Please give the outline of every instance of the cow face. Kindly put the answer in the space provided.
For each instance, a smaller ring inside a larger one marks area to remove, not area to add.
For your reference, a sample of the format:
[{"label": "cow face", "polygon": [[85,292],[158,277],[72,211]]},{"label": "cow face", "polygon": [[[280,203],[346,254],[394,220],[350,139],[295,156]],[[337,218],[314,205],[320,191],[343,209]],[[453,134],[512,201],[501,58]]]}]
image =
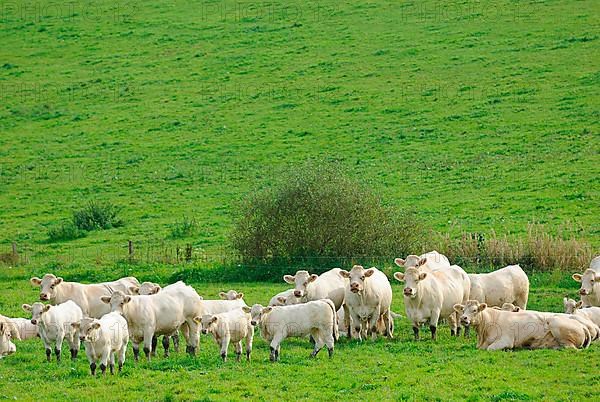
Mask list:
[{"label": "cow face", "polygon": [[566,298],[563,298],[563,303],[564,309],[566,314],[571,314],[575,313],[576,310],[581,308],[583,305],[583,301],[579,300],[581,301],[576,302],[575,300]]},{"label": "cow face", "polygon": [[245,313],[249,313],[251,316],[251,325],[255,326],[259,324],[264,316],[272,311],[273,307],[272,306],[264,307],[260,304],[256,304],[251,307],[252,308],[245,306],[241,308]]},{"label": "cow face", "polygon": [[501,310],[506,311],[513,312],[517,312],[521,311],[521,308],[511,303],[505,302],[507,303],[503,303]]},{"label": "cow face", "polygon": [[41,279],[34,277],[29,280],[33,286],[40,286],[40,301],[48,301],[54,299],[55,295],[56,289],[63,281],[63,278],[57,277],[51,274],[47,274]]},{"label": "cow face", "polygon": [[405,258],[407,259],[397,258],[394,260],[395,264],[401,267],[411,268],[412,267],[419,267],[423,265],[427,262],[427,258],[420,258],[419,256],[415,255],[410,255]]},{"label": "cow face", "polygon": [[592,294],[596,285],[600,282],[600,275],[591,269],[587,269],[583,274],[574,274],[572,277],[574,280],[581,283],[581,286],[579,292],[580,296],[587,296]]},{"label": "cow face", "polygon": [[412,298],[416,297],[419,283],[427,278],[428,274],[425,272],[420,272],[416,267],[412,267],[406,269],[405,273],[399,272],[394,273],[394,278],[401,282],[405,282],[405,286],[403,292],[404,296],[407,297]]},{"label": "cow face", "polygon": [[194,318],[194,321],[198,324],[200,324],[201,332],[204,334],[213,333],[215,329],[215,327],[218,321],[218,317],[214,315],[203,315],[202,317],[198,316]]},{"label": "cow face", "polygon": [[361,293],[364,289],[365,281],[376,272],[373,268],[365,270],[363,266],[358,265],[354,265],[350,272],[343,270],[340,271],[340,275],[345,278],[349,278],[349,285],[351,293]]},{"label": "cow face", "polygon": [[140,287],[133,286],[129,288],[130,292],[135,295],[152,295],[158,293],[161,289],[160,285],[150,282],[143,282],[140,286]]},{"label": "cow face", "polygon": [[221,299],[226,300],[232,300],[243,299],[244,295],[243,293],[238,293],[238,292],[234,290],[230,290],[227,292],[220,292],[219,295]]},{"label": "cow face", "polygon": [[26,304],[22,304],[22,309],[27,312],[31,312],[32,316],[31,323],[37,325],[41,321],[42,315],[51,309],[51,305],[45,305],[39,302],[37,302],[32,305]]},{"label": "cow face", "polygon": [[294,297],[301,298],[305,296],[307,291],[307,287],[319,277],[315,274],[310,275],[308,272],[309,271],[301,270],[296,272],[296,275],[292,276],[290,275],[286,275],[283,277],[285,282],[295,285]]},{"label": "cow face", "polygon": [[98,336],[98,329],[100,329],[100,323],[97,319],[89,318],[84,318],[78,322],[71,323],[71,326],[79,333],[79,337],[80,341],[85,342],[93,342],[97,340]]},{"label": "cow face", "polygon": [[13,334],[14,336],[14,331],[12,327],[9,323],[5,322],[0,322],[0,358],[12,354],[16,352],[16,347],[12,340]]},{"label": "cow face", "polygon": [[461,324],[468,326],[472,324],[477,325],[480,317],[480,313],[487,308],[487,303],[480,303],[474,300],[469,300],[465,305],[457,304],[454,305],[454,310],[458,313]]},{"label": "cow face", "polygon": [[123,313],[123,309],[125,305],[131,301],[131,296],[127,295],[120,291],[116,291],[110,296],[103,296],[100,298],[103,303],[109,304],[111,308],[111,312],[116,312]]}]

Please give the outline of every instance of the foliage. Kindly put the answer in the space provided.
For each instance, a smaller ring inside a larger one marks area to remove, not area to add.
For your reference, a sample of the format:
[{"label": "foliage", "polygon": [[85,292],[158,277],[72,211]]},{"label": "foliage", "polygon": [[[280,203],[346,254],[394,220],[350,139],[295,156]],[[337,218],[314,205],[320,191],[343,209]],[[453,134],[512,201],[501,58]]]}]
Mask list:
[{"label": "foliage", "polygon": [[196,233],[198,229],[198,224],[195,218],[186,216],[185,216],[180,220],[171,225],[170,230],[169,238],[174,239],[180,239],[190,237]]},{"label": "foliage", "polygon": [[49,227],[47,231],[48,238],[48,242],[54,242],[72,240],[80,238],[85,237],[87,233],[86,230],[81,229],[74,224],[73,221],[64,221],[59,224],[54,226]]},{"label": "foliage", "polygon": [[73,212],[73,225],[78,229],[86,231],[109,229],[119,227],[123,225],[123,222],[119,216],[120,208],[110,202],[89,201],[83,208]]}]

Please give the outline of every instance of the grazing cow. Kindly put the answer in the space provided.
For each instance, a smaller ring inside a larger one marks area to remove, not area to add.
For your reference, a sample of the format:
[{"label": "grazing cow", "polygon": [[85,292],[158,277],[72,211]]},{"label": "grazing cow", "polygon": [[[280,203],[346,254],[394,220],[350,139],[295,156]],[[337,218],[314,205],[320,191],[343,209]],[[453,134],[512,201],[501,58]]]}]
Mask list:
[{"label": "grazing cow", "polygon": [[581,283],[579,293],[584,304],[584,306],[593,306],[600,307],[600,256],[597,256],[591,261],[590,266],[583,274],[573,274],[572,278],[576,281]]},{"label": "grazing cow", "polygon": [[529,288],[529,281],[526,274],[519,265],[512,265],[489,273],[475,274],[469,274],[470,284],[470,290],[469,299],[478,301],[481,303],[486,303],[489,307],[496,306],[500,307],[505,303],[512,303],[526,310],[528,298]]},{"label": "grazing cow", "polygon": [[464,325],[473,326],[478,336],[477,348],[484,350],[497,350],[521,348],[537,349],[542,348],[578,348],[587,346],[589,342],[589,332],[586,336],[586,328],[577,321],[555,316],[545,316],[525,310],[518,314],[493,308],[487,308],[486,304],[472,299],[463,304],[456,304],[454,307]]},{"label": "grazing cow", "polygon": [[[301,303],[301,299],[294,296],[295,289],[289,289],[279,293],[271,298],[268,305],[271,306],[275,306],[292,305],[296,304]],[[343,309],[338,310],[342,311]]]},{"label": "grazing cow", "polygon": [[[139,359],[139,345],[143,342],[143,349],[148,361],[152,360],[151,356],[153,337],[161,335],[171,335],[180,327],[183,322],[192,321],[190,328],[197,328],[196,324],[193,320],[194,315],[189,319],[185,316],[184,303],[180,298],[167,292],[162,292],[152,295],[127,295],[120,291],[116,291],[110,296],[102,296],[101,300],[105,303],[110,305],[112,312],[117,312],[123,315],[127,321],[130,338],[132,342],[135,362]],[[165,355],[168,355],[169,344],[162,343],[165,348]]]},{"label": "grazing cow", "polygon": [[11,341],[15,339],[19,340],[20,338],[18,330],[10,320],[9,318],[0,315],[0,359],[11,354],[16,353],[16,345]]},{"label": "grazing cow", "polygon": [[113,282],[108,282],[96,284],[82,284],[74,282],[66,282],[61,278],[51,274],[47,274],[41,279],[34,277],[29,280],[33,286],[40,286],[40,300],[49,302],[53,305],[57,305],[72,299],[81,309],[84,315],[95,318],[99,318],[110,311],[108,306],[100,302],[100,296],[108,296],[115,291],[118,290],[126,294],[130,293],[129,288],[132,286],[139,286],[137,279],[133,277],[126,277]]},{"label": "grazing cow", "polygon": [[582,316],[593,322],[596,325],[600,327],[600,307],[583,307],[583,301],[576,302],[572,299],[567,299],[566,296],[563,300],[563,304],[565,309],[565,313],[575,315]]},{"label": "grazing cow", "polygon": [[434,250],[430,252],[424,254],[420,256],[414,255],[410,255],[405,258],[407,259],[397,258],[393,261],[400,267],[404,267],[408,268],[413,267],[419,267],[424,270],[429,270],[433,271],[442,269],[449,268],[451,265],[447,257]]},{"label": "grazing cow", "polygon": [[[420,259],[420,265],[406,269],[405,273],[397,272],[393,276],[399,281],[406,283],[403,291],[406,314],[412,322],[415,339],[419,340],[419,327],[428,320],[433,340],[435,340],[438,322],[440,318],[448,318],[451,328],[451,335],[459,336],[460,333],[457,316],[454,309],[454,304],[467,302],[470,289],[470,283],[468,275],[458,266],[454,265],[449,268],[433,271],[424,271],[420,268],[426,259]],[[466,337],[468,326],[465,330]]]},{"label": "grazing cow", "polygon": [[251,325],[259,326],[261,335],[264,340],[270,343],[270,361],[276,361],[280,360],[280,343],[288,337],[303,337],[309,335],[315,340],[314,349],[310,356],[314,358],[325,345],[328,349],[329,357],[333,357],[335,339],[339,337],[335,305],[328,298],[299,304],[286,306],[272,306],[264,307],[258,303],[251,307],[242,307],[243,311],[251,314]]},{"label": "grazing cow", "polygon": [[354,327],[354,334],[351,335],[360,340],[365,339],[370,334],[372,339],[376,339],[378,332],[378,321],[382,321],[385,329],[384,333],[388,338],[393,338],[393,322],[390,309],[392,300],[392,290],[389,281],[384,273],[374,267],[367,269],[359,265],[354,265],[350,272],[344,270],[340,270],[339,275],[345,278],[349,279],[346,291],[345,299],[351,316],[352,327]]},{"label": "grazing cow", "polygon": [[79,335],[80,341],[84,343],[87,357],[90,364],[91,375],[94,376],[96,371],[97,363],[99,361],[102,374],[104,375],[108,364],[110,369],[110,373],[114,375],[115,359],[115,353],[118,357],[118,370],[121,371],[124,363],[129,337],[127,322],[123,316],[116,312],[111,312],[98,319],[84,318],[78,322],[71,323]]},{"label": "grazing cow", "polygon": [[25,318],[7,318],[12,322],[19,333],[20,340],[26,340],[35,338],[39,337],[38,330],[38,326],[30,322],[32,321]]},{"label": "grazing cow", "polygon": [[227,352],[230,342],[234,342],[236,357],[236,361],[240,361],[242,349],[242,340],[245,339],[246,343],[246,358],[250,362],[254,332],[254,328],[251,324],[251,316],[240,308],[228,312],[212,315],[205,315],[195,318],[196,322],[201,324],[201,329],[204,334],[211,333],[215,341],[220,347],[220,353],[223,361],[227,361]]},{"label": "grazing cow", "polygon": [[337,310],[344,307],[345,313],[345,324],[349,329],[350,325],[350,315],[345,301],[346,289],[348,285],[348,280],[344,277],[340,275],[341,268],[334,268],[320,275],[312,274],[304,270],[298,270],[294,276],[286,275],[283,278],[285,282],[290,284],[295,285],[294,296],[299,299],[299,303],[323,299],[330,299],[334,304]]},{"label": "grazing cow", "polygon": [[23,310],[32,313],[31,323],[38,326],[38,330],[45,347],[47,361],[51,361],[51,347],[54,343],[54,351],[58,363],[61,357],[62,342],[66,339],[69,345],[72,360],[76,359],[80,346],[80,342],[75,330],[71,325],[71,323],[80,321],[83,317],[82,309],[74,302],[70,300],[55,306],[47,305],[37,302],[32,305],[26,304],[22,305]]}]

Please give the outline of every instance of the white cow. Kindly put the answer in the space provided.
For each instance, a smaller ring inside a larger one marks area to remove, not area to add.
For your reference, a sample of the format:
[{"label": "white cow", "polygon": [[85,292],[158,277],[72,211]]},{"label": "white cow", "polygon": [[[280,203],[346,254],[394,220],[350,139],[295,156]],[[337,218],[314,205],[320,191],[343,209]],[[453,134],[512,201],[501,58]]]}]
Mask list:
[{"label": "white cow", "polygon": [[232,300],[243,299],[244,295],[245,294],[241,292],[237,292],[236,290],[230,290],[226,292],[219,292],[219,297],[223,300]]},{"label": "white cow", "polygon": [[420,267],[421,269],[425,269],[433,271],[442,269],[449,268],[451,265],[447,257],[434,250],[424,254],[420,256],[414,255],[410,255],[405,258],[407,259],[397,258],[393,261],[400,267],[404,267],[408,268],[413,267]]},{"label": "white cow", "polygon": [[129,288],[132,286],[139,286],[137,279],[133,277],[126,277],[113,282],[108,282],[96,284],[82,284],[75,282],[65,282],[62,277],[57,277],[52,274],[47,274],[41,279],[35,276],[29,280],[33,286],[40,286],[40,301],[48,301],[53,305],[57,305],[72,299],[81,309],[84,315],[95,318],[99,318],[110,311],[109,307],[100,301],[100,296],[108,296],[115,291],[118,290],[126,294],[130,293]]},{"label": "white cow", "polygon": [[[288,289],[277,294],[271,298],[268,305],[271,306],[275,306],[292,305],[296,304],[301,303],[301,299],[294,296],[295,289]],[[344,309],[340,309],[340,311],[342,310]]]},{"label": "white cow", "polygon": [[393,276],[399,281],[406,283],[403,291],[406,314],[412,322],[415,339],[419,340],[419,326],[428,321],[432,336],[435,341],[438,322],[440,318],[449,318],[452,336],[460,334],[457,317],[454,308],[454,304],[464,303],[468,300],[470,288],[470,281],[468,275],[458,266],[454,265],[449,268],[433,271],[422,270],[419,265],[405,269],[405,273],[397,272]]},{"label": "white cow", "polygon": [[298,270],[294,276],[286,275],[283,278],[286,283],[295,285],[294,296],[302,303],[323,299],[330,299],[334,304],[337,310],[344,308],[345,312],[346,326],[350,328],[350,315],[347,306],[345,302],[346,290],[348,286],[348,280],[344,277],[340,275],[341,268],[334,268],[320,275],[312,274],[305,270]]},{"label": "white cow", "polygon": [[579,293],[584,304],[584,306],[595,306],[600,307],[600,256],[597,256],[591,261],[590,266],[583,274],[573,274],[572,278],[576,281],[581,283]]},{"label": "white cow", "polygon": [[505,303],[512,303],[526,310],[528,298],[529,288],[529,281],[526,274],[519,265],[511,265],[489,273],[475,274],[469,274],[470,284],[470,290],[469,299],[485,303],[490,307],[495,306],[501,306]]},{"label": "white cow", "polygon": [[212,315],[206,315],[195,318],[196,322],[201,324],[201,329],[204,334],[211,333],[215,341],[220,347],[220,353],[223,361],[226,361],[229,343],[233,342],[235,346],[236,359],[239,363],[242,350],[242,340],[245,339],[246,343],[246,358],[250,362],[254,332],[254,328],[251,324],[251,316],[240,308],[228,312]]},{"label": "white cow", "polygon": [[38,326],[32,323],[31,324],[31,320],[24,318],[8,318],[12,322],[19,332],[20,340],[26,340],[35,338],[39,337],[38,330]]},{"label": "white cow", "polygon": [[278,361],[280,357],[280,343],[288,337],[303,337],[310,335],[315,340],[314,349],[310,356],[314,358],[325,345],[328,349],[329,357],[333,357],[335,339],[339,337],[335,305],[328,298],[299,304],[286,306],[272,306],[264,307],[258,303],[251,307],[242,307],[243,311],[251,314],[251,324],[259,326],[262,338],[270,344],[270,361]]},{"label": "white cow", "polygon": [[69,345],[72,360],[76,359],[80,346],[80,342],[76,332],[71,323],[80,321],[83,317],[82,309],[74,302],[70,300],[55,306],[47,305],[37,302],[32,305],[26,304],[22,305],[23,310],[32,313],[31,323],[38,326],[38,330],[45,347],[47,361],[50,361],[52,343],[53,344],[57,362],[60,361],[61,355],[62,344],[65,339]]},{"label": "white cow", "polygon": [[120,314],[116,312],[111,312],[98,319],[84,318],[78,322],[71,323],[79,335],[79,339],[84,343],[87,357],[90,364],[91,376],[95,375],[97,364],[96,362],[100,361],[100,368],[103,375],[105,374],[107,366],[110,368],[110,373],[114,375],[115,359],[115,353],[118,357],[118,370],[121,371],[124,363],[129,337],[128,327],[125,318]]},{"label": "white cow", "polygon": [[563,304],[565,309],[565,313],[569,314],[580,315],[588,319],[598,326],[600,327],[600,307],[583,307],[583,301],[576,302],[572,299],[567,299],[566,296],[563,300]]},{"label": "white cow", "polygon": [[345,298],[351,317],[352,326],[354,329],[353,337],[361,340],[365,338],[370,334],[373,340],[377,337],[378,331],[378,321],[382,321],[385,328],[385,335],[390,338],[393,338],[393,321],[391,314],[392,290],[389,281],[384,273],[374,267],[367,269],[359,265],[354,265],[350,272],[344,270],[340,270],[339,275],[348,280]]},{"label": "white cow", "polygon": [[16,346],[12,341],[15,339],[19,340],[19,333],[17,329],[11,321],[6,317],[0,315],[0,359],[11,354],[16,353]]}]

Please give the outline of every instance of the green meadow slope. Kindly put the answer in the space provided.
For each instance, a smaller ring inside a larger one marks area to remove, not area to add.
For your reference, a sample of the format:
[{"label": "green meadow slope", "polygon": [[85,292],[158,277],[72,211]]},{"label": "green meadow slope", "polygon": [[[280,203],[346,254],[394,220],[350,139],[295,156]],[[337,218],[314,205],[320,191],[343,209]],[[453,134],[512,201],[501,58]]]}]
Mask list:
[{"label": "green meadow slope", "polygon": [[[382,191],[387,202],[413,208],[436,229],[524,233],[528,222],[546,222],[552,232],[569,220],[582,228],[580,235],[597,246],[600,241],[599,185],[600,4],[596,1],[496,2],[379,1],[369,2],[310,1],[268,2],[199,1],[195,2],[155,0],[120,4],[109,1],[63,3],[14,1],[5,6],[0,27],[2,101],[0,105],[0,242],[25,244],[38,256],[54,256],[68,249],[89,250],[124,244],[127,239],[163,241],[171,224],[185,215],[196,217],[201,228],[191,241],[209,253],[223,246],[232,221],[232,206],[248,191],[293,164],[317,157],[338,160],[348,171]],[[124,207],[125,226],[61,244],[45,244],[47,227],[69,217],[72,211],[90,199],[109,200]]]}]

